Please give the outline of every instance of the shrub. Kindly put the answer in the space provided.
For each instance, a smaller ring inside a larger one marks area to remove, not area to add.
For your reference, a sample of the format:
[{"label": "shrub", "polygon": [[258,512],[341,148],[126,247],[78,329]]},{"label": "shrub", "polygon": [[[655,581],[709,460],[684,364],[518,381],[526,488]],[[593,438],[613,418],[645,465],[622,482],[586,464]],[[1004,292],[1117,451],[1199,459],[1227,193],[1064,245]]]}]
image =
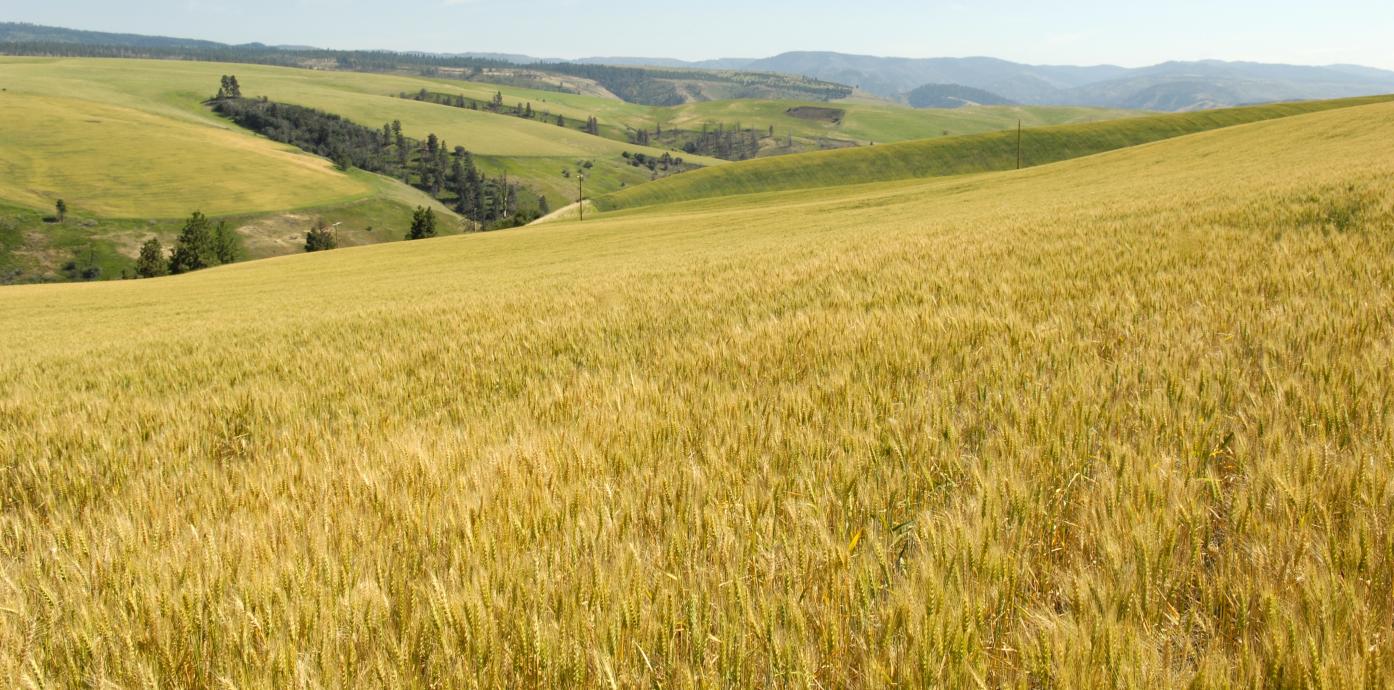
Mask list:
[{"label": "shrub", "polygon": [[305,244],[305,252],[312,252],[336,249],[338,245],[336,233],[322,218],[306,235]]}]

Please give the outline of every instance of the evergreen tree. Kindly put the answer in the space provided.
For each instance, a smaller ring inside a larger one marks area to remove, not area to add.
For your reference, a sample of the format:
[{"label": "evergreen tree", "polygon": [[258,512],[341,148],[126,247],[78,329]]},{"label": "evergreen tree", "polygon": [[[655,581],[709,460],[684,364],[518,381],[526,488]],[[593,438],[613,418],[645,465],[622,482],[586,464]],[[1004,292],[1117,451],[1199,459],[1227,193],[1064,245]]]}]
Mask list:
[{"label": "evergreen tree", "polygon": [[[392,129],[395,139],[396,153],[397,151],[399,166],[406,167],[409,153],[407,144],[407,140],[403,133],[400,120],[394,120],[392,124]],[[405,177],[405,170],[403,174]]]},{"label": "evergreen tree", "polygon": [[218,263],[223,264],[234,263],[240,259],[243,253],[241,237],[236,232],[226,221],[220,221],[213,232],[214,251]]},{"label": "evergreen tree", "polygon": [[444,190],[447,182],[450,167],[448,154],[443,149],[439,149],[436,155],[432,162],[431,170],[432,176],[431,183],[428,189],[433,196],[440,196]]},{"label": "evergreen tree", "polygon": [[164,253],[163,248],[158,239],[152,237],[143,244],[136,262],[135,271],[136,276],[140,278],[148,278],[166,275],[169,269]]},{"label": "evergreen tree", "polygon": [[472,165],[466,165],[464,177],[457,192],[459,196],[457,203],[460,212],[471,220],[478,222],[483,220],[482,215],[484,192],[484,180]]},{"label": "evergreen tree", "polygon": [[464,186],[466,181],[466,174],[462,159],[457,154],[454,158],[451,164],[451,169],[448,180],[448,188],[456,197],[456,208],[457,212],[463,212],[463,203],[465,196]]},{"label": "evergreen tree", "polygon": [[421,142],[418,146],[416,152],[416,159],[413,167],[418,178],[417,186],[424,189],[428,184],[430,172],[429,165],[425,142]]},{"label": "evergreen tree", "polygon": [[169,262],[169,273],[179,274],[212,266],[218,264],[218,253],[213,234],[209,229],[210,221],[200,212],[194,212],[182,228]]},{"label": "evergreen tree", "polygon": [[435,237],[437,233],[435,215],[432,209],[425,207],[418,207],[414,212],[410,231],[405,238],[409,240],[415,240]]},{"label": "evergreen tree", "polygon": [[216,99],[218,100],[242,98],[239,83],[234,75],[222,75],[220,82],[220,87]]}]

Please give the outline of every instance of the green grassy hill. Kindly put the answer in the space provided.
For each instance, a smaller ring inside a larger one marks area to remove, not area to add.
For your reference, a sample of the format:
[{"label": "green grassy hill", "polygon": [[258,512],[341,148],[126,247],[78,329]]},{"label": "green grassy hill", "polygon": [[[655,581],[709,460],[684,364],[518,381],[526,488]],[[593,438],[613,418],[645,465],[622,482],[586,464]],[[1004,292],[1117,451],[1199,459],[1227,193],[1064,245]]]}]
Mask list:
[{"label": "green grassy hill", "polygon": [[[549,172],[544,178],[526,177],[529,185],[560,194],[566,187],[559,171],[563,164],[590,159],[610,173],[596,181],[598,193],[648,181],[649,175],[627,167],[620,155],[627,150],[661,155],[664,150],[630,145],[541,122],[441,106],[397,98],[397,93],[439,88],[439,82],[414,77],[215,63],[137,60],[0,58],[0,87],[16,93],[77,98],[128,107],[225,128],[227,124],[206,111],[200,103],[212,95],[222,74],[236,73],[247,96],[266,96],[274,100],[325,110],[372,128],[399,119],[406,135],[423,140],[430,132],[477,155],[492,174],[511,172],[510,165],[517,159],[546,159]],[[689,157],[704,165],[717,165],[722,161]]]},{"label": "green grassy hill", "polygon": [[[585,134],[542,122],[401,99],[395,94],[425,89],[487,100],[500,91],[508,105],[525,102],[576,121],[595,116],[618,138],[626,127],[664,126],[698,128],[705,122],[741,123],[803,138],[832,137],[861,143],[985,131],[1013,126],[1018,119],[1036,125],[1124,116],[1126,112],[1071,108],[1018,108],[921,111],[885,104],[851,101],[831,105],[846,112],[841,125],[789,116],[786,111],[811,104],[779,101],[728,101],[664,108],[635,105],[616,100],[441,79],[212,63],[140,60],[0,58],[0,87],[11,93],[82,99],[183,120],[226,127],[198,104],[215,89],[220,74],[237,72],[247,94],[322,109],[371,127],[398,118],[409,136],[423,138],[430,132],[474,152],[492,173],[508,172],[560,197],[569,194],[570,182],[560,177],[560,167],[587,159],[603,168],[594,183],[597,194],[648,181],[648,174],[625,165],[619,155],[626,151],[660,155],[663,150]],[[723,161],[685,154],[686,159],[711,167]]]},{"label": "green grassy hill", "polygon": [[[1039,123],[1076,118],[1114,117],[1119,113],[1073,109],[932,113],[858,101],[838,105],[847,115],[839,125],[788,116],[800,103],[746,101],[656,109],[609,99],[423,77],[182,61],[0,57],[0,161],[0,234],[0,282],[60,277],[55,268],[77,257],[100,268],[103,277],[119,277],[146,236],[172,240],[180,218],[195,210],[238,221],[253,258],[299,251],[299,237],[317,217],[340,224],[346,244],[372,243],[399,238],[413,205],[433,203],[423,195],[393,181],[359,173],[343,174],[321,159],[244,132],[210,113],[202,102],[215,91],[222,74],[238,74],[246,94],[321,109],[370,127],[400,119],[408,136],[424,139],[430,132],[471,151],[483,172],[520,182],[558,208],[576,199],[576,172],[584,171],[590,197],[643,185],[658,176],[622,157],[627,152],[659,156],[664,150],[625,142],[625,128],[653,125],[698,127],[708,120],[767,125],[802,137],[889,138],[923,135],[945,129],[976,131],[1005,126],[1017,116]],[[543,122],[398,98],[423,89],[487,100],[500,91],[508,104],[525,102],[576,121],[597,116],[606,138]],[[41,222],[60,197],[73,209],[70,220],[60,224]],[[689,162],[715,167],[725,161],[680,153]]]},{"label": "green grassy hill", "polygon": [[[703,124],[743,125],[764,131],[773,126],[777,136],[791,135],[801,139],[829,138],[863,144],[884,143],[940,136],[977,133],[1015,127],[1019,120],[1032,127],[1094,121],[1139,116],[1144,112],[1080,107],[975,107],[955,109],[916,109],[872,99],[856,98],[829,102],[742,99],[691,103],[672,107],[642,106],[590,95],[578,95],[441,79],[437,79],[427,90],[486,102],[499,92],[507,104],[528,103],[574,120],[597,116],[609,136],[623,138],[626,128],[700,129]],[[826,119],[791,116],[790,111],[803,107],[842,111],[836,123]]]},{"label": "green grassy hill", "polygon": [[50,209],[59,197],[76,210],[107,218],[176,217],[198,207],[214,215],[261,212],[328,205],[368,197],[374,186],[334,170],[330,162],[277,143],[225,127],[211,127],[130,107],[80,99],[28,95],[11,91],[0,96],[0,161],[0,199],[39,209]]},{"label": "green grassy hill", "polygon": [[[971,134],[1015,128],[1019,120],[1028,128],[1142,116],[1146,112],[1068,107],[1029,107],[979,106],[955,109],[915,109],[874,101],[838,101],[827,103],[807,103],[791,101],[723,101],[690,104],[665,110],[658,115],[665,127],[699,128],[705,122],[740,123],[762,129],[773,126],[777,137],[790,134],[796,137],[815,139],[821,137],[852,141],[859,144],[888,143],[950,135]],[[789,113],[800,108],[815,108],[843,111],[837,122],[819,118],[796,117]]]},{"label": "green grassy hill", "polygon": [[1381,687],[1393,685],[1394,417],[1394,104],[1380,103],[1257,122],[1025,170],[724,198],[524,229],[287,257],[138,282],[0,287],[0,581],[0,678],[13,687],[766,687]]},{"label": "green grassy hill", "polygon": [[[660,152],[530,121],[438,107],[395,98],[396,93],[432,83],[412,78],[241,65],[139,60],[0,58],[0,159],[0,282],[61,278],[57,268],[70,260],[97,267],[104,278],[118,277],[129,266],[142,241],[153,235],[170,244],[183,217],[196,209],[238,223],[251,259],[301,251],[303,233],[318,217],[339,225],[340,240],[349,245],[400,240],[414,205],[432,205],[449,219],[454,215],[420,193],[394,181],[356,171],[345,175],[322,159],[245,132],[211,114],[201,102],[215,91],[221,74],[239,73],[250,94],[327,110],[371,126],[400,118],[409,137],[432,133],[481,153],[476,160],[491,175],[507,174],[563,205],[575,197],[575,181],[560,174],[563,168],[577,170],[589,162],[587,188],[597,194],[649,181],[650,173],[628,166],[620,155],[626,150]],[[59,198],[66,201],[72,211],[64,223],[43,222]]]},{"label": "green grassy hill", "polygon": [[[889,145],[803,154],[741,162],[717,169],[701,170],[596,199],[602,209],[612,210],[720,196],[1014,169],[1017,165],[1017,133],[1011,130],[984,134],[906,142]],[[1022,148],[1024,166],[1033,166],[1219,128],[1327,110],[1387,101],[1394,97],[1367,98],[1270,105],[1192,113],[1144,117],[1034,129],[1025,132]]]}]

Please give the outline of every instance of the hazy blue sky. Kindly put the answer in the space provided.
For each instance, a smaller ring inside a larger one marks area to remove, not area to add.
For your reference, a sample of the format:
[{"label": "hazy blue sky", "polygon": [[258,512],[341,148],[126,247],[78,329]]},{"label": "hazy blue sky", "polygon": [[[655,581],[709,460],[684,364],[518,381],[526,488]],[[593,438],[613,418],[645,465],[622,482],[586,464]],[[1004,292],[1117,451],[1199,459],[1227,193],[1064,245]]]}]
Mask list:
[{"label": "hazy blue sky", "polygon": [[445,52],[494,51],[557,57],[633,55],[696,58],[732,56],[761,57],[789,50],[822,50],[915,57],[987,55],[1034,63],[1143,65],[1170,59],[1218,58],[1313,64],[1348,62],[1394,69],[1394,0],[1187,0],[1046,2],[1017,0],[707,0],[695,2],[617,2],[597,0],[0,0],[0,20],[24,21],[86,29],[172,35],[237,43],[308,44],[322,47],[408,49]]}]

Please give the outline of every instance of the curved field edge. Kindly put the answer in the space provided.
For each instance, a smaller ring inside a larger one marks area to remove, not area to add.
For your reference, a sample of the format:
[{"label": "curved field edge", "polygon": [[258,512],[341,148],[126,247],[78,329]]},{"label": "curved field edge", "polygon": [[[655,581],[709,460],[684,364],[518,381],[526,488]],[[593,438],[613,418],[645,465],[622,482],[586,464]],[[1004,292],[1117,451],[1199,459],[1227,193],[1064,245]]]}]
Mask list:
[{"label": "curved field edge", "polygon": [[[184,222],[184,217],[127,219],[98,217],[74,210],[61,222],[53,222],[50,213],[0,202],[0,285],[74,279],[59,270],[68,260],[83,268],[96,268],[100,279],[112,279],[131,274],[142,243],[153,237],[166,248],[172,247]],[[438,229],[443,235],[460,233],[459,217],[451,209],[419,191],[383,177],[355,170],[348,173],[375,193],[357,200],[270,212],[217,215],[212,219],[230,223],[242,239],[242,259],[258,259],[304,252],[305,232],[321,221],[334,228],[340,245],[346,247],[402,240],[416,206],[431,206],[444,221]]]},{"label": "curved field edge", "polygon": [[1255,124],[973,181],[929,180],[888,190],[801,192],[674,217],[655,209],[611,219],[275,259],[152,281],[0,289],[0,548],[0,675],[9,686],[488,687],[1385,687],[1394,683],[1394,557],[1394,106],[1378,105]]},{"label": "curved field edge", "polygon": [[[983,134],[906,142],[863,148],[801,154],[729,164],[718,169],[699,170],[596,198],[597,205],[604,210],[616,210],[721,196],[1016,169],[1018,162],[1017,131],[1004,131]],[[1022,134],[1022,166],[1036,166],[1205,131],[1274,119],[1394,100],[1394,96],[1277,104],[1031,129]]]}]

